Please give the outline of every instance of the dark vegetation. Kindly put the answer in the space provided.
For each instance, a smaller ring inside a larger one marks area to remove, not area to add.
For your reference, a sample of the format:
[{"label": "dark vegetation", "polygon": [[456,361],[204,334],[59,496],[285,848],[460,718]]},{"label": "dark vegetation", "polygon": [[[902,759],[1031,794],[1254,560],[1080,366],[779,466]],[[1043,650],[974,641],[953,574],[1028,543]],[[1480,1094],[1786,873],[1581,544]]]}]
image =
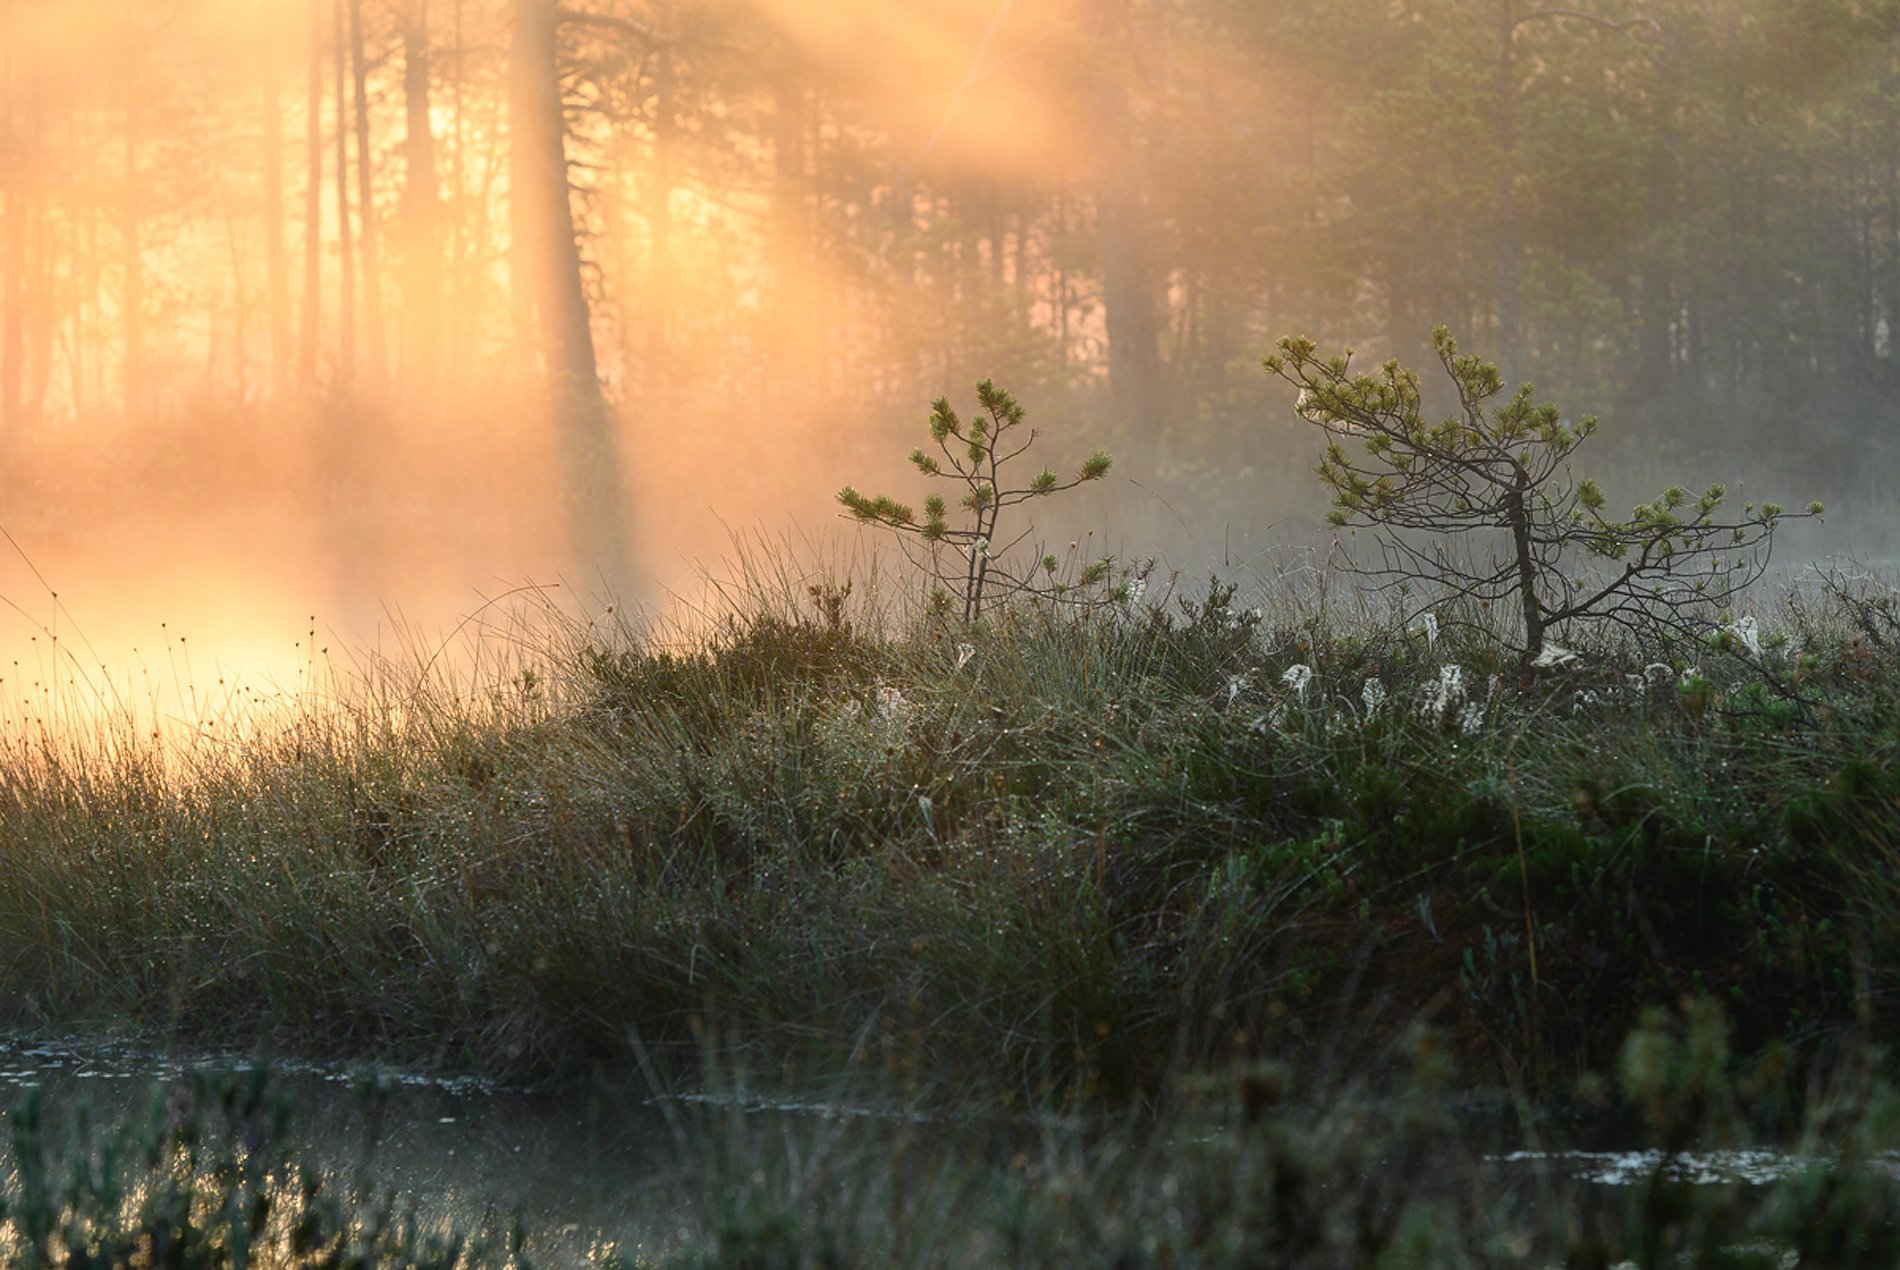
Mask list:
[{"label": "dark vegetation", "polygon": [[[1545,610],[1551,634],[1420,554],[1382,591],[1299,551],[1241,581],[1190,582],[1106,563],[1067,586],[1058,560],[1021,572],[991,518],[957,543],[964,619],[933,593],[946,572],[799,569],[789,555],[754,557],[722,610],[676,638],[543,614],[487,659],[380,663],[244,733],[142,738],[128,719],[85,732],[16,730],[0,774],[0,954],[13,1026],[128,1030],[173,1041],[452,1067],[528,1082],[638,1081],[660,1095],[677,1135],[671,1182],[696,1222],[653,1256],[731,1266],[1093,1258],[1123,1264],[1516,1264],[1535,1254],[1582,1266],[1811,1253],[1826,1264],[1884,1264],[1897,1251],[1886,1058],[1900,957],[1900,591],[1850,563],[1673,594],[1658,608]],[[253,1246],[307,1264],[527,1264],[525,1237],[431,1233],[381,1199],[264,1153],[270,1121],[257,1083],[219,1094],[234,1155],[213,1156],[197,1109],[131,1121],[63,1190],[46,1186],[32,1105],[15,1113],[14,1259],[245,1265]],[[1404,530],[1444,529],[1406,487],[1474,463],[1590,542],[1638,538],[1652,589],[1702,565],[1713,504],[1640,525],[1540,491],[1578,439],[1526,394],[1486,414],[1496,372],[1444,356],[1473,385],[1460,418],[1430,432],[1401,372],[1354,379],[1287,346],[1323,416],[1394,410],[1388,482],[1326,460],[1343,511]],[[672,1094],[735,1086],[902,1110],[851,1146],[836,1124],[786,1133],[706,1111],[690,1133]],[[1638,1186],[1607,1199],[1540,1155],[1515,1176],[1488,1143],[1601,1140],[1658,1147]],[[1678,1174],[1684,1152],[1758,1141],[1809,1151],[1771,1178],[1694,1188]],[[1021,409],[985,384],[993,431],[963,436],[972,515],[1003,504],[995,464]],[[906,507],[845,492],[848,510],[898,533],[919,529]],[[1764,548],[1779,509],[1763,508],[1741,537]],[[1490,1129],[1457,1110],[1489,1103],[1506,1112]],[[1517,536],[1493,506],[1473,526]],[[1045,473],[1020,500],[1068,487]],[[142,1158],[148,1181],[114,1180]]]},{"label": "dark vegetation", "polygon": [[[899,616],[842,583],[787,581],[777,600],[761,588],[693,643],[671,645],[570,627],[490,685],[387,676],[233,747],[206,737],[169,755],[126,736],[15,738],[0,792],[0,952],[14,1024],[116,1020],[223,1040],[272,1037],[303,1050],[378,1054],[517,1075],[558,1075],[631,1060],[633,1042],[691,1050],[697,1019],[776,1065],[816,1053],[894,1065],[943,1094],[972,1082],[1013,1097],[1153,1098],[1184,1073],[1262,1057],[1370,1059],[1413,1023],[1438,1028],[1471,1076],[1553,1093],[1606,1064],[1643,1009],[1702,994],[1723,1002],[1741,1048],[1815,1057],[1891,1020],[1896,931],[1895,602],[1878,581],[1837,572],[1788,587],[1760,621],[1672,651],[1605,642],[1563,668],[1536,668],[1450,611],[1433,634],[1383,623],[1317,568],[1290,572],[1262,611],[1221,582],[1073,614],[1021,608],[971,628]],[[1759,664],[1794,689],[1765,687]]]},{"label": "dark vegetation", "polygon": [[[1533,386],[1523,383],[1500,405],[1507,384],[1497,366],[1459,349],[1443,326],[1433,331],[1433,353],[1448,378],[1456,406],[1440,421],[1431,420],[1418,376],[1390,360],[1375,375],[1351,371],[1351,353],[1322,359],[1310,339],[1284,338],[1264,368],[1299,389],[1295,412],[1324,430],[1328,443],[1317,473],[1334,497],[1328,521],[1336,528],[1376,526],[1382,562],[1362,570],[1380,590],[1396,590],[1424,580],[1436,584],[1418,603],[1456,601],[1509,608],[1520,615],[1523,647],[1534,663],[1545,657],[1545,633],[1578,624],[1612,621],[1651,638],[1664,631],[1693,637],[1766,573],[1775,530],[1787,513],[1773,502],[1725,510],[1726,487],[1716,483],[1697,498],[1673,485],[1620,520],[1596,480],[1572,472],[1572,455],[1599,430],[1594,415],[1569,424],[1554,405],[1537,403]],[[1803,514],[1819,518],[1824,508],[1817,501]]]},{"label": "dark vegetation", "polygon": [[[1650,591],[1729,534],[1762,549],[1779,514],[1672,487],[1622,521],[1562,464],[1584,433],[1526,397],[1477,409],[1524,378],[1617,411],[1602,484],[1619,494],[1661,461],[1702,489],[1746,452],[1889,543],[1900,278],[1900,32],[1890,5],[1831,0],[1607,0],[1575,9],[1468,0],[1080,2],[1050,24],[1001,4],[984,30],[956,5],[865,5],[851,46],[758,4],[597,0],[378,5],[121,6],[76,36],[60,5],[0,4],[0,446],[9,527],[41,538],[96,515],[137,530],[214,503],[246,527],[308,497],[347,587],[362,563],[459,522],[509,544],[560,507],[569,544],[626,582],[623,476],[666,518],[716,470],[730,503],[767,506],[829,485],[836,443],[856,468],[906,402],[986,372],[1026,387],[1053,417],[1096,420],[1146,501],[1250,532],[1305,509],[1292,422],[1263,450],[1254,348],[1288,326],[1402,355],[1441,318],[1496,343],[1503,375],[1446,356],[1474,430],[1431,436],[1397,376],[1377,398],[1317,362],[1318,423],[1391,430],[1385,451],[1327,457],[1343,519],[1386,529],[1395,586],[1375,603],[1325,561],[1290,555],[1223,579],[1166,580],[1061,549],[999,576],[997,512],[1069,479],[999,483],[993,441],[944,452],[972,524],[870,498],[852,510],[936,545],[937,607],[874,570],[781,569],[681,636],[545,622],[498,653],[364,665],[282,716],[153,741],[128,720],[9,732],[0,751],[0,1022],[413,1062],[554,1082],[609,1078],[854,1089],[925,1112],[1071,1113],[1087,1127],[771,1148],[743,1123],[683,1165],[714,1264],[1092,1259],[1120,1264],[1639,1263],[1747,1264],[1750,1237],[1819,1265],[1892,1263],[1889,1064],[1900,897],[1896,592],[1854,566],[1761,577],[1765,553],[1693,590]],[[225,1090],[194,1110],[155,1107],[55,1185],[32,1110],[16,1114],[5,1255],[29,1263],[243,1264],[253,1240],[317,1263],[522,1261],[511,1241],[433,1242],[374,1198],[272,1163],[261,1093]],[[1773,1188],[1687,1192],[1659,1170],[1624,1212],[1594,1218],[1547,1174],[1532,1204],[1456,1152],[1458,1099],[1500,1089],[1519,1132],[1690,1144],[1790,1140],[1832,1159]],[[1502,567],[1439,548],[1463,520],[1526,534]],[[1570,573],[1577,554],[1636,571],[1609,592]]]},{"label": "dark vegetation", "polygon": [[[262,1068],[207,1071],[134,1096],[118,1116],[93,1117],[94,1103],[32,1097],[11,1111],[0,1200],[0,1256],[15,1266],[531,1267],[541,1265],[712,1267],[1069,1265],[1290,1267],[1890,1265],[1900,1250],[1900,1192],[1886,1155],[1896,1097],[1863,1067],[1816,1095],[1814,1109],[1776,1168],[1738,1166],[1751,1135],[1747,1105],[1776,1079],[1731,1058],[1718,1009],[1708,1003],[1648,1016],[1623,1047],[1615,1091],[1640,1110],[1638,1138],[1653,1148],[1610,1190],[1537,1151],[1502,1157],[1446,1102],[1454,1074],[1444,1054],[1423,1041],[1409,1048],[1406,1079],[1374,1098],[1361,1082],[1258,1064],[1229,1079],[1194,1081],[1158,1120],[1082,1128],[1068,1120],[866,1118],[845,1107],[791,1114],[669,1101],[634,1230],[576,1236],[434,1196],[401,1198],[370,1185],[361,1169],[317,1167],[300,1158],[293,1109]],[[384,1088],[366,1080],[358,1095],[373,1109]]]},{"label": "dark vegetation", "polygon": [[[1897,930],[1896,601],[1877,579],[1841,571],[1787,584],[1746,661],[1731,634],[1664,661],[1619,639],[1547,670],[1446,612],[1436,634],[1384,624],[1325,570],[1293,568],[1261,612],[1220,582],[1084,611],[1019,609],[973,629],[884,610],[870,584],[778,578],[690,644],[556,628],[511,674],[455,691],[391,674],[244,746],[191,746],[165,759],[128,739],[18,744],[5,768],[1,944],[13,1024],[132,1026],[180,1039],[469,1066],[514,1077],[634,1074],[657,1091],[815,1092],[841,1113],[784,1116],[670,1101],[649,1244],[595,1247],[600,1263],[734,1266],[1114,1263],[1128,1265],[1658,1265],[1891,1264],[1900,1196],[1886,1162],[1897,1106],[1871,1042],[1892,1026]],[[266,1087],[247,1076],[50,1134],[45,1107],[13,1111],[8,1262],[47,1265],[80,1248],[97,1264],[515,1265],[572,1259],[540,1233],[482,1213],[423,1220],[389,1196],[297,1160]],[[1772,1142],[1797,1154],[1778,1178],[1693,1184],[1662,1154],[1607,1192],[1559,1161],[1499,1162],[1497,1147],[1602,1140],[1675,1152]],[[1796,698],[1762,692],[1752,661],[1787,668]],[[848,1114],[849,1099],[920,1110],[888,1120]]]}]

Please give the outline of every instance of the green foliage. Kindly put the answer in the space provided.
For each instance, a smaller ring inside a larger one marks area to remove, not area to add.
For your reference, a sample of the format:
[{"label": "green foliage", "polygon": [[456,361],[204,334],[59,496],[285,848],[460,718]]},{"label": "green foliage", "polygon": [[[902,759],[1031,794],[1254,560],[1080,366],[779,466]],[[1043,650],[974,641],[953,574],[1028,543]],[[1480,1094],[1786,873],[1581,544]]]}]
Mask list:
[{"label": "green foliage", "polygon": [[869,497],[846,485],[836,497],[853,519],[914,536],[927,546],[931,573],[940,591],[961,607],[962,622],[971,623],[999,598],[1030,596],[1069,605],[1100,603],[1102,586],[1109,578],[1113,563],[1107,559],[1066,564],[1054,556],[1042,556],[1036,568],[1017,570],[1008,561],[1009,550],[1034,528],[1006,542],[999,534],[999,523],[1005,510],[1103,478],[1112,466],[1109,454],[1095,452],[1067,482],[1045,468],[1022,485],[1010,486],[1006,469],[1034,445],[1036,431],[1019,440],[1025,409],[1009,394],[986,379],[976,385],[980,412],[966,423],[943,397],[934,400],[928,429],[942,460],[919,448],[908,459],[924,477],[945,481],[961,491],[957,505],[970,515],[965,525],[952,526],[943,496],[933,492],[925,498],[925,519],[919,524],[911,507],[884,496]]},{"label": "green foliage", "polygon": [[[1434,424],[1425,417],[1418,376],[1390,360],[1374,374],[1353,373],[1350,354],[1322,359],[1311,339],[1284,337],[1264,368],[1300,390],[1295,410],[1329,437],[1317,474],[1333,494],[1332,525],[1378,527],[1384,563],[1366,570],[1392,587],[1429,580],[1457,601],[1512,604],[1520,616],[1526,657],[1537,658],[1549,632],[1575,622],[1612,621],[1640,631],[1663,628],[1680,635],[1701,627],[1765,571],[1775,528],[1788,515],[1779,504],[1748,505],[1740,518],[1720,515],[1727,492],[1718,483],[1697,497],[1675,485],[1619,521],[1603,514],[1607,499],[1595,482],[1571,477],[1569,458],[1599,427],[1589,415],[1572,426],[1525,383],[1499,405],[1506,386],[1496,365],[1460,351],[1441,326],[1433,331],[1432,347],[1456,394],[1459,412]],[[1446,545],[1472,534],[1492,535],[1491,555],[1475,560]],[[1579,568],[1578,555],[1602,562],[1594,572]],[[1817,503],[1804,516],[1820,515]]]},{"label": "green foliage", "polygon": [[579,654],[597,704],[622,718],[658,706],[678,711],[688,725],[712,731],[736,709],[756,708],[787,692],[863,688],[876,678],[884,661],[881,645],[860,631],[845,611],[854,587],[848,581],[842,585],[812,584],[805,588],[810,611],[784,612],[772,607],[729,616],[690,649],[641,649],[586,647]]}]

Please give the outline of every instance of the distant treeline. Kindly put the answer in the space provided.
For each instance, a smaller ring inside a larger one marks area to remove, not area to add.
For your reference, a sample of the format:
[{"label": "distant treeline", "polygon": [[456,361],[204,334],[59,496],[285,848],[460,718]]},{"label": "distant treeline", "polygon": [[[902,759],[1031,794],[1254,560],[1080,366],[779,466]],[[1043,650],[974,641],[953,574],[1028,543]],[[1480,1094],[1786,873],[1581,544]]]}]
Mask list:
[{"label": "distant treeline", "polygon": [[598,444],[595,383],[628,439],[768,413],[816,435],[846,423],[913,427],[917,401],[990,374],[1041,410],[1089,410],[1127,473],[1182,483],[1228,480],[1233,444],[1279,410],[1257,360],[1286,331],[1415,360],[1435,322],[1561,402],[1691,458],[1756,444],[1847,493],[1877,494],[1896,464],[1895,316],[1900,292],[1900,9],[1886,0],[1599,0],[1551,9],[1520,0],[900,0],[308,0],[147,5],[0,0],[0,433],[14,443],[68,418],[177,416],[311,399],[484,402],[497,389],[560,387],[570,435]]}]

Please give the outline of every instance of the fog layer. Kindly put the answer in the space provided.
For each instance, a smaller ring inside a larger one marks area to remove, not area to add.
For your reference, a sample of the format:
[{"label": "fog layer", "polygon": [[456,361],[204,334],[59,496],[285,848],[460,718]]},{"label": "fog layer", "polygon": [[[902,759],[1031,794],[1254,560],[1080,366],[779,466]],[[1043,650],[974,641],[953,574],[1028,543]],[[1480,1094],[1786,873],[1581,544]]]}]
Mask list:
[{"label": "fog layer", "polygon": [[1435,323],[1606,431],[1590,462],[1621,501],[1669,481],[1746,480],[1749,495],[1829,501],[1835,537],[1804,546],[1889,551],[1899,392],[1892,323],[1900,302],[1900,31],[1886,8],[1840,0],[1615,0],[1553,11],[1510,0],[574,0],[0,0],[0,528],[0,697],[43,702],[53,683],[158,677],[190,696],[228,676],[295,685],[316,647],[372,645],[405,622],[425,640],[512,586],[559,585],[574,607],[665,602],[740,529],[829,525],[839,485],[903,489],[930,399],[993,376],[1025,402],[1053,461],[1113,450],[1115,473],[1047,532],[1094,530],[1112,549],[1197,565],[1316,529],[1315,439],[1258,365],[1281,333],[1418,363]]}]

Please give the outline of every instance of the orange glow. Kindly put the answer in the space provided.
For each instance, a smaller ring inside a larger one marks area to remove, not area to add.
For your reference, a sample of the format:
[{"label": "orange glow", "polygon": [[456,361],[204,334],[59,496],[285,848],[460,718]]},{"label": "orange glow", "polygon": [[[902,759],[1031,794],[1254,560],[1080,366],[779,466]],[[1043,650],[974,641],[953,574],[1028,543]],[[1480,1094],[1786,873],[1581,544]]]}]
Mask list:
[{"label": "orange glow", "polygon": [[[888,459],[884,444],[937,391],[1049,361],[1052,325],[1077,349],[1075,382],[1100,378],[1082,363],[1101,342],[1100,306],[1068,260],[1079,225],[1053,194],[1088,174],[1091,58],[1073,0],[755,0],[588,0],[563,7],[555,51],[578,262],[561,263],[559,214],[514,190],[547,190],[553,166],[531,148],[517,16],[549,0],[194,0],[158,7],[127,0],[0,0],[0,313],[0,523],[25,554],[0,561],[0,699],[29,715],[53,698],[165,697],[171,712],[237,682],[256,693],[309,681],[310,623],[334,649],[373,646],[397,610],[421,629],[449,629],[485,596],[526,581],[564,584],[575,612],[617,599],[658,605],[728,547],[729,527],[828,524],[838,483]],[[581,308],[605,408],[569,401],[575,341],[559,318]]]},{"label": "orange glow", "polygon": [[898,138],[900,150],[914,161],[928,152],[993,175],[1047,176],[1050,165],[1071,159],[1072,105],[1063,101],[1061,42],[1073,39],[1076,19],[1067,0],[938,0],[916,5],[864,0],[763,0],[762,8],[781,32],[816,58],[833,81],[870,106],[866,116]]},{"label": "orange glow", "polygon": [[[1299,435],[1258,374],[1258,356],[1289,331],[1412,363],[1439,321],[1577,410],[1624,402],[1686,454],[1725,454],[1736,389],[1763,389],[1759,433],[1852,486],[1880,516],[1899,449],[1880,429],[1900,324],[1889,33],[1874,23],[1811,23],[1792,5],[1610,6],[1639,20],[1606,26],[1523,6],[1033,0],[0,0],[0,525],[35,568],[0,543],[0,708],[31,712],[85,695],[189,696],[235,678],[256,690],[309,678],[308,631],[356,653],[400,625],[446,632],[490,596],[522,583],[561,584],[565,610],[668,605],[741,533],[832,526],[841,484],[922,496],[905,461],[930,400],[992,377],[1077,451],[1112,450],[1117,476],[1037,532],[1102,531],[1129,554],[1227,554],[1227,536],[1325,515]],[[176,637],[195,651],[189,675],[171,671]],[[1670,13],[1663,42],[1642,13]]]}]

